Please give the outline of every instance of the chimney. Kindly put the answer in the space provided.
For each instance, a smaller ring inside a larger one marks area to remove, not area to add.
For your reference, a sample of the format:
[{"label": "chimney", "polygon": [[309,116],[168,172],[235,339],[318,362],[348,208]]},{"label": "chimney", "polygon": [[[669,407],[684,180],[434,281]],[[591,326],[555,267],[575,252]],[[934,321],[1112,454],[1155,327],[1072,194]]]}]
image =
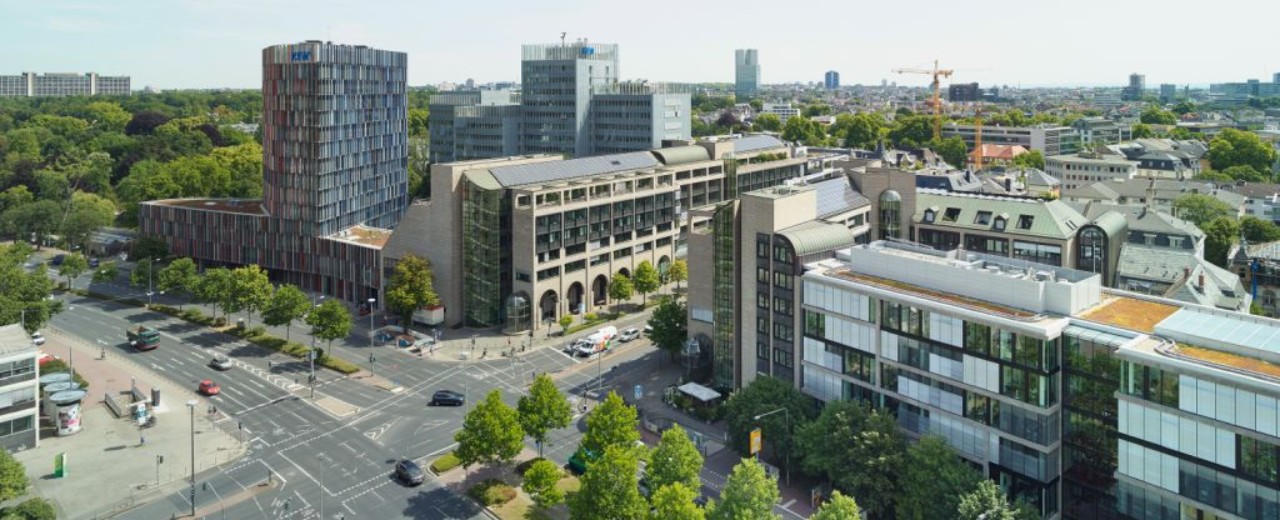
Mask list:
[{"label": "chimney", "polygon": [[1190,278],[1191,272],[1191,268],[1187,267],[1184,267],[1184,274],[1183,279],[1185,280],[1189,280]]},{"label": "chimney", "polygon": [[1199,274],[1198,279],[1198,287],[1201,293],[1205,292],[1204,291],[1204,276],[1203,272]]}]

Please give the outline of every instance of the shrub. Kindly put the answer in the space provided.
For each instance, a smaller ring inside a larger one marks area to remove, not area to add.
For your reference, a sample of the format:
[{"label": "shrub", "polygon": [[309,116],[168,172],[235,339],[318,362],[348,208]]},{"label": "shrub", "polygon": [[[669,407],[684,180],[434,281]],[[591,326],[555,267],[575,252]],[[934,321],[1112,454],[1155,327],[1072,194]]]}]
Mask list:
[{"label": "shrub", "polygon": [[456,455],[452,452],[448,452],[435,460],[430,464],[430,469],[437,474],[441,474],[457,467],[460,465],[460,461]]},{"label": "shrub", "polygon": [[487,479],[468,490],[469,496],[487,506],[494,506],[503,504],[515,498],[517,493],[514,488],[499,480],[495,479]]},{"label": "shrub", "polygon": [[534,464],[542,460],[547,460],[542,457],[535,457],[535,458],[519,463],[515,468],[516,474],[523,476],[528,469]]},{"label": "shrub", "polygon": [[330,356],[326,356],[318,360],[319,364],[326,367],[344,374],[350,374],[360,371],[359,367],[352,363],[342,359]]},{"label": "shrub", "polygon": [[588,313],[584,314],[584,320],[588,322],[592,322],[596,321],[600,317],[595,313]]},{"label": "shrub", "polygon": [[52,504],[43,498],[36,497],[29,499],[11,507],[7,507],[0,511],[0,517],[7,520],[11,519],[16,520],[56,520],[57,516],[56,510]]},{"label": "shrub", "polygon": [[227,319],[225,316],[221,316],[214,319],[211,326],[218,327],[224,327],[227,323]]}]

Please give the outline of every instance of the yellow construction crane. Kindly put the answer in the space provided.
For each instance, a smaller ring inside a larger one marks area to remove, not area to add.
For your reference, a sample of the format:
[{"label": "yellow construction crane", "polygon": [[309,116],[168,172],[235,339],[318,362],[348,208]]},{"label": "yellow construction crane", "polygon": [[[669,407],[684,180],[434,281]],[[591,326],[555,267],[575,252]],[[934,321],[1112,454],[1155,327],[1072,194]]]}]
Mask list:
[{"label": "yellow construction crane", "polygon": [[944,69],[938,69],[938,60],[935,60],[933,69],[897,69],[893,70],[894,73],[903,74],[920,74],[932,76],[932,87],[933,91],[931,100],[927,103],[932,105],[934,111],[933,132],[934,139],[941,139],[941,117],[940,78],[945,77],[950,77],[954,72],[954,70]]},{"label": "yellow construction crane", "polygon": [[981,100],[976,103],[975,122],[975,156],[974,160],[975,164],[974,172],[981,172],[983,165],[983,160],[982,125],[983,106]]}]

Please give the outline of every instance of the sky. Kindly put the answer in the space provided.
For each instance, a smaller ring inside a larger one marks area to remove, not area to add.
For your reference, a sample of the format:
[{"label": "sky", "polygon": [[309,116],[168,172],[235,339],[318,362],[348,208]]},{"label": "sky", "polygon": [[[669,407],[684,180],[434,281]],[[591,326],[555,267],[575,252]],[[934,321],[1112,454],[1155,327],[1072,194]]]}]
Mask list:
[{"label": "sky", "polygon": [[786,2],[751,0],[704,1],[438,0],[0,0],[0,75],[24,72],[89,72],[131,76],[133,88],[259,88],[261,49],[271,45],[317,39],[408,52],[410,86],[465,81],[519,81],[521,43],[556,43],[561,37],[618,44],[622,78],[675,82],[733,82],[733,49],[758,48],[764,83],[821,82],[825,70],[839,71],[842,84],[878,84],[883,79],[903,85],[926,85],[928,76],[893,74],[893,68],[929,68],[936,58],[943,68],[956,69],[951,81],[1016,86],[1119,86],[1134,72],[1145,74],[1148,89],[1163,83],[1200,85],[1257,78],[1267,81],[1280,69],[1280,0],[1222,0],[1210,3],[1185,0],[1026,0],[916,1],[817,0]]}]

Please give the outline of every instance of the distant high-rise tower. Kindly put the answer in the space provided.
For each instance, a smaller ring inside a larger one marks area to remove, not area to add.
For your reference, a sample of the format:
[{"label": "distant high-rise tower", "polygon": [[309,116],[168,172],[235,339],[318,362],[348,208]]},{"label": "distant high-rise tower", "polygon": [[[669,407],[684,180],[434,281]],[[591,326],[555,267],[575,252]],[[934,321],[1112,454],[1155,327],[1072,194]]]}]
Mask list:
[{"label": "distant high-rise tower", "polygon": [[616,44],[595,44],[579,41],[569,43],[524,45],[522,51],[522,118],[520,132],[520,142],[523,153],[547,153],[590,156],[589,111],[592,87],[613,84],[618,81],[618,48]]},{"label": "distant high-rise tower", "polygon": [[1160,100],[1165,103],[1173,101],[1177,96],[1177,88],[1175,84],[1160,84]]},{"label": "distant high-rise tower", "polygon": [[1129,76],[1128,86],[1122,91],[1122,100],[1140,100],[1145,90],[1145,75],[1134,73]]},{"label": "distant high-rise tower", "polygon": [[833,70],[825,72],[824,81],[824,85],[827,90],[834,90],[839,88],[840,84],[840,77],[839,72]]},{"label": "distant high-rise tower", "polygon": [[760,65],[758,59],[758,51],[754,49],[737,49],[735,53],[735,95],[739,103],[745,102],[756,95],[759,90],[761,75]]},{"label": "distant high-rise tower", "polygon": [[1273,74],[1273,83],[1280,84],[1280,72],[1278,72]]}]

